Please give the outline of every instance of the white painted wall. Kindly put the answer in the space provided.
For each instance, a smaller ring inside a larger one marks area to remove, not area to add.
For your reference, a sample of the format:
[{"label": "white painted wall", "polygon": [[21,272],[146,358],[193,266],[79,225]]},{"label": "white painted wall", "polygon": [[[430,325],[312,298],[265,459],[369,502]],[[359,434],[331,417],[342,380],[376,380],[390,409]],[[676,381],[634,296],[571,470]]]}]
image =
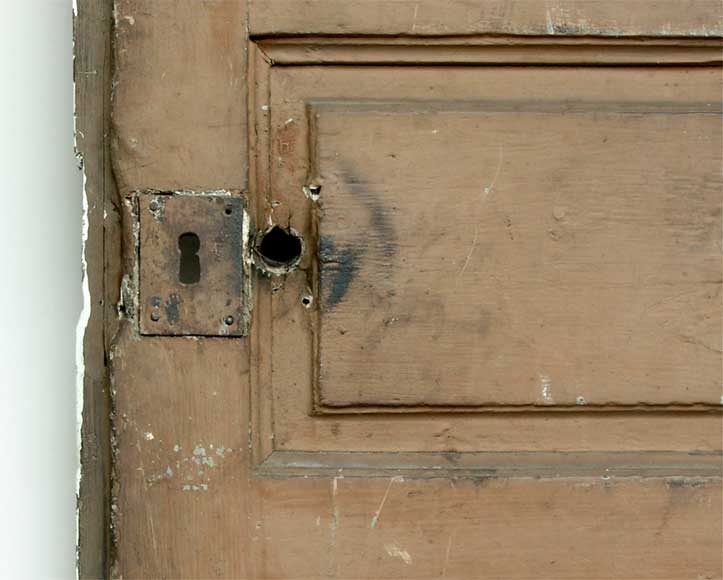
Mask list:
[{"label": "white painted wall", "polygon": [[81,305],[80,229],[81,225],[81,181],[73,150],[72,19],[71,0],[0,0],[2,25],[0,86],[2,118],[0,160],[0,369],[0,579],[74,578],[75,574],[75,481],[77,461],[75,434],[75,328]]}]

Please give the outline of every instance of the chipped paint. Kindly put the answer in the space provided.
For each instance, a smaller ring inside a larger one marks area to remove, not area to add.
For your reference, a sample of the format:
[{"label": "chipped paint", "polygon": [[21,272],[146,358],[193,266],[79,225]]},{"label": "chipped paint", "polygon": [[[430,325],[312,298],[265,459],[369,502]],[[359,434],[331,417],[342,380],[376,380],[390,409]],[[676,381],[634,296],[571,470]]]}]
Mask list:
[{"label": "chipped paint", "polygon": [[317,184],[309,184],[302,187],[302,191],[307,198],[314,202],[318,202],[319,198],[320,198],[321,186]]},{"label": "chipped paint", "polygon": [[550,377],[546,375],[541,373],[539,376],[540,380],[541,396],[543,401],[548,404],[552,404],[554,401],[551,393],[551,389],[552,383]]},{"label": "chipped paint", "polygon": [[200,491],[204,492],[208,491],[208,484],[186,484],[182,486],[182,491],[187,491],[196,492]]},{"label": "chipped paint", "polygon": [[[76,464],[76,516],[75,520],[76,528],[76,552],[79,548],[80,506],[80,494],[82,475],[82,436],[83,424],[85,367],[84,356],[84,338],[90,320],[91,310],[91,300],[88,276],[88,267],[86,255],[86,249],[89,231],[88,212],[87,177],[83,166],[82,169],[82,206],[81,229],[81,282],[82,304],[76,327],[75,348],[76,383],[76,447],[77,451]],[[79,575],[79,554],[76,554],[76,575]]]},{"label": "chipped paint", "polygon": [[576,405],[581,405],[579,406],[586,405],[586,401],[584,397],[582,396],[577,396],[576,399]]},{"label": "chipped paint", "polygon": [[407,550],[402,549],[395,544],[388,544],[384,547],[390,557],[397,557],[402,559],[406,565],[412,565],[413,561],[412,557]]},{"label": "chipped paint", "polygon": [[547,10],[546,11],[546,30],[548,34],[553,35],[555,34],[555,29],[549,9]]},{"label": "chipped paint", "polygon": [[[88,267],[86,250],[89,234],[89,220],[88,216],[89,208],[87,186],[87,177],[83,156],[78,147],[78,135],[84,138],[78,127],[78,116],[76,98],[76,84],[73,80],[74,144],[78,166],[82,174],[81,219],[81,253],[80,257],[81,275],[81,294],[82,300],[81,309],[76,326],[75,341],[75,365],[76,375],[75,379],[76,395],[76,477],[75,488],[76,502],[75,525],[75,536],[76,556],[75,569],[76,579],[80,574],[79,545],[80,535],[80,494],[82,478],[82,442],[84,399],[85,366],[84,355],[84,340],[91,314],[91,300],[88,275]],[[78,9],[77,0],[72,0],[72,12],[74,23],[78,17]],[[73,52],[75,65],[76,45],[74,35],[73,40]]]},{"label": "chipped paint", "polygon": [[143,436],[146,441],[150,441],[154,439],[155,437],[153,433],[151,432],[144,432]]}]

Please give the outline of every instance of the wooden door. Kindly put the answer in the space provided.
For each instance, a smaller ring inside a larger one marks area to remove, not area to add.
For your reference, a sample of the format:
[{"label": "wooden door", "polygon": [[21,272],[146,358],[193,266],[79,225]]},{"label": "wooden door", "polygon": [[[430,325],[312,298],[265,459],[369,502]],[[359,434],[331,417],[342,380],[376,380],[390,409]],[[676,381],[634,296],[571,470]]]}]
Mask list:
[{"label": "wooden door", "polygon": [[300,0],[179,2],[116,1],[111,155],[118,195],[109,202],[107,280],[117,318],[108,317],[112,418],[111,576],[122,578],[353,579],[396,578],[721,578],[721,557],[721,155],[721,8],[711,1],[495,1],[477,2]]}]

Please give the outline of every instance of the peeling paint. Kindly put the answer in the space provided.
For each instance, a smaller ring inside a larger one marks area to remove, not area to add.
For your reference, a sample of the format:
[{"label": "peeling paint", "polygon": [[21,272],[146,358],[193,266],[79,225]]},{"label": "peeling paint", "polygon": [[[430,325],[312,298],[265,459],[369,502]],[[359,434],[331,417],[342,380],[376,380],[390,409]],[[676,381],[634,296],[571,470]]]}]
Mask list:
[{"label": "peeling paint", "polygon": [[[75,101],[76,87],[73,81],[74,141],[74,147],[78,163],[78,167],[82,174],[81,229],[81,254],[80,258],[81,274],[81,286],[82,304],[76,327],[75,343],[76,391],[76,482],[75,486],[76,502],[75,533],[76,559],[75,572],[78,579],[80,573],[79,560],[80,520],[80,494],[82,475],[82,436],[83,424],[85,367],[84,356],[84,340],[91,314],[91,300],[88,275],[88,267],[86,251],[89,233],[87,177],[82,153],[78,149],[78,135],[83,136],[77,125],[77,105]],[[77,0],[72,1],[72,13],[74,21],[78,18],[78,11]],[[73,40],[73,54],[76,54],[75,38]]]}]

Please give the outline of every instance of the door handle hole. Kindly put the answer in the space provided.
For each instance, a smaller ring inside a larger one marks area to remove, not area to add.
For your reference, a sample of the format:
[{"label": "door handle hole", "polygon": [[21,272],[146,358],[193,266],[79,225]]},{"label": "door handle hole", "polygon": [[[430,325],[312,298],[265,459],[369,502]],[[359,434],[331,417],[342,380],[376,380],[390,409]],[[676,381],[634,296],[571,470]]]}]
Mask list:
[{"label": "door handle hole", "polygon": [[201,275],[201,269],[200,258],[198,254],[200,247],[200,240],[197,234],[191,232],[187,232],[178,237],[178,247],[180,252],[179,267],[179,281],[183,284],[189,285],[199,283]]},{"label": "door handle hole", "polygon": [[278,226],[273,226],[263,234],[256,246],[258,255],[260,256],[269,271],[273,273],[280,273],[287,272],[299,263],[301,258],[303,247],[302,239],[291,229],[286,230]]}]

